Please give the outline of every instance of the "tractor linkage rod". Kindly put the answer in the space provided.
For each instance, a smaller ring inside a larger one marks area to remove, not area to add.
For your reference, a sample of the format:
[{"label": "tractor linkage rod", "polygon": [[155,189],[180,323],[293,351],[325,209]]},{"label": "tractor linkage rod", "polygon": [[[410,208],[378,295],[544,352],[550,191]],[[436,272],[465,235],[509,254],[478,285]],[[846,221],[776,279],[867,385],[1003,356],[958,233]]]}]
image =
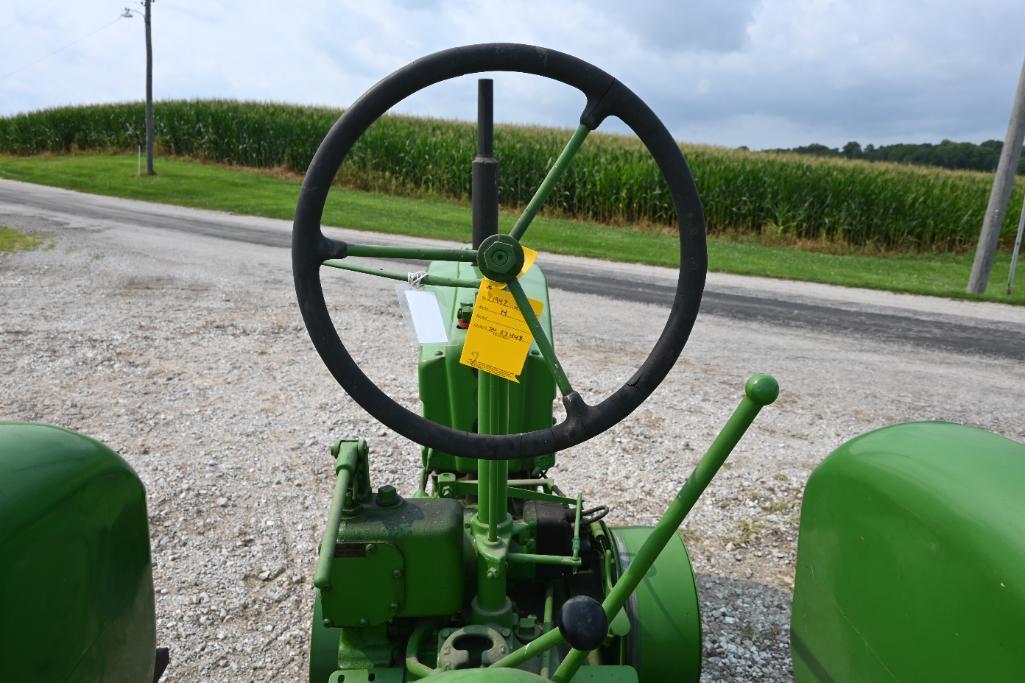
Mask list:
[{"label": "tractor linkage rod", "polygon": [[[619,612],[631,594],[637,587],[694,505],[763,407],[772,403],[778,396],[778,384],[771,376],[759,374],[751,377],[745,385],[745,395],[719,434],[694,469],[649,536],[603,601],[602,606],[610,622]],[[559,629],[552,629],[533,641],[495,662],[493,667],[514,667],[565,642]],[[551,679],[557,683],[566,683],[572,679],[588,653],[572,648]]]},{"label": "tractor linkage rod", "polygon": [[314,584],[316,588],[323,590],[331,590],[331,569],[340,525],[345,505],[346,494],[355,475],[361,443],[353,442],[343,442],[337,455],[335,468],[337,477],[328,516],[328,520],[321,542],[315,574]]},{"label": "tractor linkage rod", "polygon": [[506,558],[510,563],[556,565],[575,567],[579,567],[583,564],[579,557],[512,552],[507,553]]}]

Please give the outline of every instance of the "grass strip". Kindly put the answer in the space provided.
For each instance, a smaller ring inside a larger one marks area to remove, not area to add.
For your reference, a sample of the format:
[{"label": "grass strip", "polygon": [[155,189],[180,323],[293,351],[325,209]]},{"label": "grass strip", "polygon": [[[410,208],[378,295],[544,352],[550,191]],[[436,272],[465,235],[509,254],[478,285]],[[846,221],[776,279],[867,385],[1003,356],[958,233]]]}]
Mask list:
[{"label": "grass strip", "polygon": [[[113,196],[291,220],[300,185],[296,179],[180,159],[158,159],[156,177],[136,176],[136,157],[127,155],[62,155],[19,157],[0,155],[0,177]],[[1019,269],[1012,298],[1004,294],[1011,253],[999,251],[988,292],[978,297],[964,292],[971,266],[972,254],[920,253],[880,255],[823,253],[782,246],[767,246],[750,239],[710,239],[709,244],[710,269],[716,271],[966,299],[979,299],[1025,305],[1025,267]],[[468,203],[432,197],[406,197],[336,188],[330,192],[323,223],[382,233],[395,233],[468,242],[472,217]],[[620,227],[541,216],[533,222],[527,244],[541,251],[674,267],[678,262],[677,237],[663,231],[628,226]],[[509,231],[517,215],[510,211],[500,214],[500,229]]]},{"label": "grass strip", "polygon": [[37,236],[24,233],[5,225],[0,224],[0,253],[7,253],[32,250],[38,247],[42,244],[43,240]]}]

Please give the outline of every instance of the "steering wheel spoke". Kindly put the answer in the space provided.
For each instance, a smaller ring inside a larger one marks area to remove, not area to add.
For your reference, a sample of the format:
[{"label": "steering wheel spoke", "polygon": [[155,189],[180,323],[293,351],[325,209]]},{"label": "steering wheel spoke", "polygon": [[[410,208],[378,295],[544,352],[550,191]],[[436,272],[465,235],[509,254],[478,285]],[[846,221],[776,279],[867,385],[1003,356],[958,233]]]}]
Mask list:
[{"label": "steering wheel spoke", "polygon": [[349,245],[345,241],[333,239],[321,234],[320,239],[317,245],[317,254],[321,262],[327,261],[329,259],[344,259],[348,254]]},{"label": "steering wheel spoke", "polygon": [[477,258],[477,250],[470,248],[454,249],[444,248],[405,247],[355,244],[350,243],[347,246],[347,256],[354,256],[434,261],[462,262],[473,263]]},{"label": "steering wheel spoke", "polygon": [[560,154],[522,213],[518,218],[509,234],[514,238],[520,240],[559,180],[564,174],[571,161],[592,129],[584,124],[580,124]]},{"label": "steering wheel spoke", "polygon": [[563,403],[567,416],[567,422],[578,424],[584,420],[587,413],[590,408],[578,392],[574,390],[567,394],[563,398]]},{"label": "steering wheel spoke", "polygon": [[353,263],[348,263],[338,260],[327,260],[321,265],[333,268],[407,282],[412,282],[415,278],[417,285],[469,288],[474,289],[479,288],[480,280],[463,279],[438,276],[425,273],[403,273],[374,268]]},{"label": "steering wheel spoke", "polygon": [[574,391],[555,353],[553,344],[546,334],[541,324],[530,305],[528,297],[517,279],[512,279],[507,286],[532,334],[542,356],[553,375],[560,392],[565,397]]}]

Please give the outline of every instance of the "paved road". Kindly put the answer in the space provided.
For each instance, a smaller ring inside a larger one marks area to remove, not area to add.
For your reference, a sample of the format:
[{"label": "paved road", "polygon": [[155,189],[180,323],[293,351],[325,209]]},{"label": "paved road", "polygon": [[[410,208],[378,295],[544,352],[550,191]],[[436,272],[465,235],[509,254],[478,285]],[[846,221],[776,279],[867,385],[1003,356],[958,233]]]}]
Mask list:
[{"label": "paved road", "polygon": [[[890,294],[851,289],[712,274],[703,299],[702,315],[816,330],[827,334],[861,337],[943,351],[1025,360],[1025,310],[1016,307]],[[96,196],[11,181],[0,181],[0,216],[35,214],[57,221],[89,219],[105,223],[118,223],[285,248],[290,245],[289,223],[285,222]],[[669,269],[606,263],[598,260],[552,256],[543,261],[552,288],[628,301],[669,305],[674,292],[673,273]],[[439,243],[435,241],[339,230],[341,238],[373,244],[390,243]]]}]

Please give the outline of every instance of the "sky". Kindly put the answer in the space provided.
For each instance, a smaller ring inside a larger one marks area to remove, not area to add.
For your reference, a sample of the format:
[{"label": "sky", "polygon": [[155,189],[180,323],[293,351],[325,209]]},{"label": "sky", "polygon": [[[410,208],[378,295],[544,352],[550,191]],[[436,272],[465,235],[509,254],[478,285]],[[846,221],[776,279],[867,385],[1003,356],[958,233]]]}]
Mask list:
[{"label": "sky", "polygon": [[[499,1],[437,0],[156,0],[153,6],[154,86],[155,98],[230,98],[346,107],[376,81],[415,58],[451,46],[482,42],[524,42],[557,49],[589,61],[614,75],[644,99],[678,139],[689,142],[758,149],[821,143],[838,148],[851,139],[866,144],[1003,139],[1025,50],[1025,3],[1021,0],[681,0]],[[145,45],[142,16],[118,19],[125,6],[139,10],[139,3],[122,0],[0,0],[0,115],[61,105],[142,99],[145,92]],[[567,86],[517,74],[495,74],[496,120],[574,128],[584,103],[581,95]],[[397,106],[397,112],[472,120],[476,112],[473,76],[431,87]],[[622,131],[622,123],[606,121],[601,130]]]}]

